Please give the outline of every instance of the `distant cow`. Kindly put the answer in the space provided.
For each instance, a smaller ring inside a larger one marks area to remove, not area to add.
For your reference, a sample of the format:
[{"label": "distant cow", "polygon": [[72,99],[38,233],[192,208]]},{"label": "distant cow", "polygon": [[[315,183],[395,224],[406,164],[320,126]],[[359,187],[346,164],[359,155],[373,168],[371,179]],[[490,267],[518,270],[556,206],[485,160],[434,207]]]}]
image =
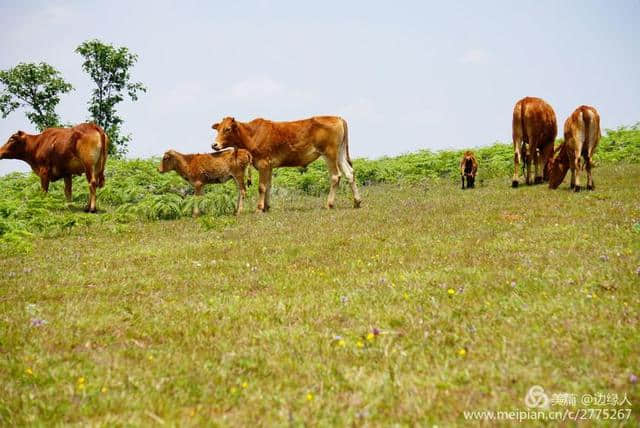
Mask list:
[{"label": "distant cow", "polygon": [[104,169],[107,157],[108,143],[108,137],[100,126],[90,123],[84,123],[70,128],[49,128],[40,134],[32,135],[19,131],[12,135],[0,150],[0,159],[16,159],[26,161],[35,173],[40,177],[42,190],[48,193],[49,183],[63,178],[65,185],[65,197],[69,203],[72,199],[72,176],[85,174],[89,185],[90,197],[85,211],[96,212],[96,187],[104,187]]},{"label": "distant cow", "polygon": [[467,188],[475,188],[475,178],[477,173],[478,165],[476,158],[473,152],[469,151],[466,151],[463,156],[460,163],[460,171],[462,182],[462,189],[465,189],[465,178],[466,180]]},{"label": "distant cow", "polygon": [[[514,108],[512,126],[514,154],[514,173],[512,181],[512,187],[518,187],[519,166],[524,156],[526,165],[526,184],[541,183],[548,178],[550,163],[553,156],[554,144],[557,133],[556,117],[553,108],[541,98],[525,97],[517,102]],[[531,165],[533,161],[535,168],[535,180],[531,179]]]},{"label": "distant cow", "polygon": [[[196,195],[201,196],[203,185],[213,183],[223,183],[233,178],[236,184],[238,192],[236,207],[236,215],[242,210],[244,197],[246,196],[245,175],[247,179],[247,184],[251,185],[251,175],[249,170],[252,159],[250,152],[242,149],[229,149],[209,154],[182,154],[173,150],[165,152],[158,170],[161,174],[170,171],[175,171],[194,187]],[[192,211],[194,216],[200,215],[197,203]]]},{"label": "distant cow", "polygon": [[350,184],[356,208],[360,206],[361,200],[356,184],[348,148],[348,131],[346,121],[340,117],[330,116],[318,116],[307,119],[289,122],[275,122],[263,119],[256,119],[249,122],[240,122],[229,116],[211,127],[218,132],[216,140],[212,146],[215,150],[230,147],[243,148],[250,151],[253,157],[253,165],[259,172],[259,192],[258,211],[267,211],[269,206],[272,169],[282,167],[304,167],[321,156],[325,158],[330,176],[330,188],[327,204],[328,208],[334,208],[335,194],[341,177],[341,173],[345,175]]},{"label": "distant cow", "polygon": [[564,142],[558,149],[556,157],[553,162],[549,184],[550,189],[555,189],[561,184],[569,169],[571,169],[571,182],[570,187],[578,193],[581,189],[579,175],[581,169],[580,158],[583,158],[588,177],[587,186],[588,191],[595,188],[592,176],[593,156],[601,136],[600,125],[600,116],[595,108],[583,105],[577,108],[565,122],[564,127]]}]

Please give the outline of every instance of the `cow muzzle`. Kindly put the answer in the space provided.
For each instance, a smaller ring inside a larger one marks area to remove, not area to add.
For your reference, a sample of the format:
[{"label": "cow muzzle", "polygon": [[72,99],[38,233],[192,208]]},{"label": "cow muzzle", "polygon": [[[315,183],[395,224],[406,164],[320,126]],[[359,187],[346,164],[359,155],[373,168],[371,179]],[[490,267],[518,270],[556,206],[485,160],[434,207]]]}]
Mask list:
[{"label": "cow muzzle", "polygon": [[222,147],[216,142],[214,142],[211,146],[214,151],[218,151],[222,150]]}]

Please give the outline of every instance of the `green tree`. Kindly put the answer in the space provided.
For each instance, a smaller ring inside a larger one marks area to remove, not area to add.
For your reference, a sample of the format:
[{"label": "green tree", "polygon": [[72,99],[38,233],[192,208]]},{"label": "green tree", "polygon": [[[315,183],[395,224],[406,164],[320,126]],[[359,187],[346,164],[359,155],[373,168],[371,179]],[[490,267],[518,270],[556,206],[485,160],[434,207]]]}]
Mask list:
[{"label": "green tree", "polygon": [[26,111],[24,115],[41,131],[49,127],[60,126],[60,120],[55,109],[60,100],[60,95],[72,91],[73,87],[63,79],[58,71],[49,64],[42,62],[38,64],[32,63],[21,63],[7,70],[0,70],[0,82],[4,87],[0,92],[0,111],[4,119],[16,109],[23,107]]},{"label": "green tree", "polygon": [[81,44],[75,51],[81,55],[84,59],[82,67],[90,76],[96,85],[88,104],[92,120],[104,128],[110,139],[109,153],[118,156],[122,156],[127,152],[130,135],[124,135],[120,132],[123,119],[116,113],[116,105],[124,100],[126,94],[133,101],[138,100],[138,92],[146,92],[146,88],[139,82],[132,84],[130,70],[137,61],[138,56],[132,53],[125,47],[117,48],[109,44],[105,44],[98,40],[90,40]]}]

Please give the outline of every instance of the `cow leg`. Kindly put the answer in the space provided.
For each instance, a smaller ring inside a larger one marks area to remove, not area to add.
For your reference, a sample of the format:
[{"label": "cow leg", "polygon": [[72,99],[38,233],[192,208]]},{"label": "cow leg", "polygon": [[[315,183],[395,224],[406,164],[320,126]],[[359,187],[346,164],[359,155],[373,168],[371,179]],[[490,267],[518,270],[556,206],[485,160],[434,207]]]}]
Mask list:
[{"label": "cow leg", "polygon": [[268,188],[270,187],[272,171],[271,167],[264,167],[259,170],[259,195],[258,199],[257,212],[266,212],[266,201]]},{"label": "cow leg", "polygon": [[572,176],[575,176],[575,185],[574,190],[575,192],[579,192],[581,191],[579,175],[580,171],[580,157],[577,153],[572,153],[572,159],[570,160],[570,164],[572,172]]},{"label": "cow leg", "polygon": [[265,195],[265,203],[264,207],[265,212],[270,210],[270,202],[272,182],[271,181],[271,177],[270,175],[266,190]]},{"label": "cow leg", "polygon": [[325,156],[329,173],[330,184],[330,188],[328,197],[327,202],[327,208],[334,208],[335,204],[335,199],[336,191],[339,186],[341,175],[339,168],[336,161],[335,156],[333,157]]},{"label": "cow leg", "polygon": [[535,173],[534,184],[539,184],[543,183],[544,167],[544,155],[540,149],[540,151],[536,150],[535,157]]},{"label": "cow leg", "polygon": [[575,187],[575,172],[573,168],[571,170],[571,174],[570,189],[574,189]]},{"label": "cow leg", "polygon": [[243,202],[246,195],[246,191],[244,178],[244,174],[242,172],[238,177],[234,177],[238,193],[236,206],[236,210],[235,215],[239,215],[243,208]]},{"label": "cow leg", "polygon": [[345,177],[349,183],[351,189],[354,202],[354,208],[359,208],[361,205],[361,199],[355,178],[354,170],[347,157],[347,152],[346,147],[340,146],[338,157],[339,156],[337,164],[342,173]]},{"label": "cow leg", "polygon": [[64,179],[64,186],[65,197],[67,202],[70,203],[72,202],[72,176],[65,176]]},{"label": "cow leg", "polygon": [[87,207],[85,208],[85,212],[93,213],[97,212],[96,205],[96,196],[97,182],[96,175],[94,171],[93,165],[89,165],[85,164],[85,173],[89,186],[89,199]]},{"label": "cow leg", "polygon": [[465,176],[463,175],[461,175],[462,187],[461,187],[463,191],[465,188]]},{"label": "cow leg", "polygon": [[41,188],[43,192],[47,193],[49,189],[49,184],[50,182],[48,174],[48,171],[44,170],[40,170],[39,175],[41,182]]},{"label": "cow leg", "polygon": [[585,167],[587,172],[587,190],[595,190],[595,185],[592,176],[592,170],[593,164],[592,159],[590,156],[586,159],[585,163]]}]

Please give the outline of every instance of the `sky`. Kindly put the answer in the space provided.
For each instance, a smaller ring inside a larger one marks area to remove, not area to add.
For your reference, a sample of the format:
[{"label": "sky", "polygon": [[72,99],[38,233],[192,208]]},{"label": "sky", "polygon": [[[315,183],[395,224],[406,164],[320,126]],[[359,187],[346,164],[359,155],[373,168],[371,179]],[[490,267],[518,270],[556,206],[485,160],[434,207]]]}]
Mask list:
[{"label": "sky", "polygon": [[[140,57],[132,72],[134,80],[143,82],[149,90],[134,103],[127,100],[118,106],[125,132],[132,134],[129,157],[156,157],[171,148],[184,152],[208,152],[215,135],[210,125],[228,115],[245,122],[257,117],[275,120],[294,120],[316,115],[342,115],[349,123],[351,156],[374,158],[424,149],[466,148],[511,141],[511,112],[517,100],[527,95],[545,98],[555,108],[560,130],[565,119],[580,104],[594,105],[600,112],[603,129],[640,122],[640,1],[395,1],[185,1],[0,1],[0,69],[7,69],[21,62],[46,62],[57,68],[76,90],[63,96],[57,110],[63,122],[72,123],[88,120],[87,104],[93,84],[81,68],[81,57],[73,51],[84,40],[94,39],[128,48]],[[15,130],[36,131],[20,110],[0,121],[0,141],[5,141]],[[29,168],[19,161],[1,160],[0,174]]]}]

